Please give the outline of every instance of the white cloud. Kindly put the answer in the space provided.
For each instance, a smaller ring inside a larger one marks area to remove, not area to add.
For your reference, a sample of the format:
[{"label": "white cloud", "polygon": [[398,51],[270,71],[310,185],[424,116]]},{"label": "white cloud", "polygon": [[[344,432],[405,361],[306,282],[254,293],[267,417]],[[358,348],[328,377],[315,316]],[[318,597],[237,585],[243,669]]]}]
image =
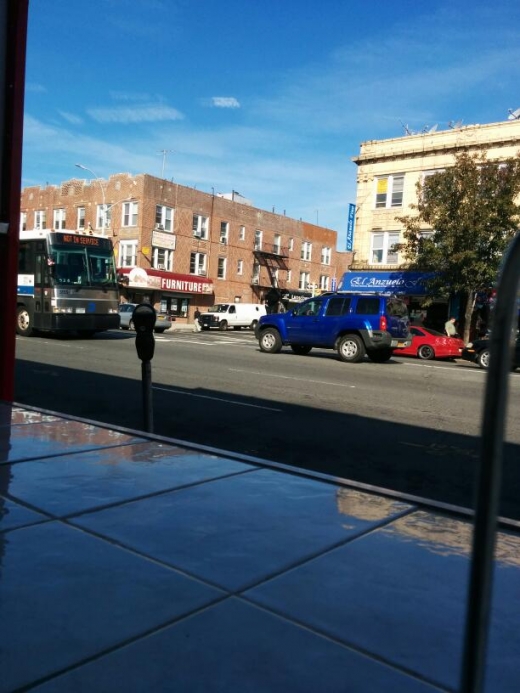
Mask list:
[{"label": "white cloud", "polygon": [[96,121],[102,123],[119,123],[123,124],[181,120],[184,116],[176,109],[162,105],[149,105],[145,106],[128,107],[110,108],[97,108],[87,109],[87,113]]},{"label": "white cloud", "polygon": [[71,113],[64,111],[59,110],[58,112],[64,120],[74,125],[78,125],[83,123],[84,122],[82,118],[81,117]]},{"label": "white cloud", "polygon": [[212,106],[218,108],[240,108],[240,104],[238,100],[234,97],[215,96],[211,98]]},{"label": "white cloud", "polygon": [[40,84],[27,82],[25,86],[25,88],[27,92],[38,93],[44,93],[47,91],[46,87]]}]

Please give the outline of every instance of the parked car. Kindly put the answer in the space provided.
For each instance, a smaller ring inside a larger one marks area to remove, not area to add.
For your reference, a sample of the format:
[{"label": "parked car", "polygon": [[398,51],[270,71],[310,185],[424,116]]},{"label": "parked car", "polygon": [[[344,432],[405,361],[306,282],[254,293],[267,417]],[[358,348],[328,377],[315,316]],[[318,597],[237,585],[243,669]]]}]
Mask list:
[{"label": "parked car", "polygon": [[399,355],[413,356],[425,360],[437,359],[460,358],[464,347],[464,342],[461,338],[447,336],[433,329],[421,326],[413,326],[409,329],[412,335],[412,345],[399,351]]},{"label": "parked car", "polygon": [[[490,342],[489,338],[482,338],[469,343],[466,346],[463,350],[461,355],[463,359],[478,364],[481,368],[486,369],[489,367],[490,359]],[[513,354],[513,358],[511,366],[512,370],[520,367],[520,337],[517,335]]]},{"label": "parked car", "polygon": [[208,330],[211,328],[216,328],[222,331],[232,328],[238,330],[244,327],[254,330],[260,317],[266,314],[266,310],[265,305],[261,304],[245,303],[224,303],[213,306],[206,312],[201,314],[199,320],[203,330]]},{"label": "parked car", "polygon": [[[120,328],[124,330],[134,330],[135,328],[132,319],[133,311],[138,304],[132,303],[127,303],[119,305],[120,324]],[[154,329],[154,333],[162,333],[171,327],[172,318],[169,315],[161,313],[157,313]]]},{"label": "parked car", "polygon": [[285,313],[269,314],[261,317],[255,332],[261,350],[270,353],[277,353],[287,344],[295,354],[307,355],[313,347],[335,349],[340,360],[353,363],[361,361],[366,353],[373,362],[387,362],[395,350],[410,346],[412,338],[409,332],[409,316],[406,304],[401,299],[389,296],[358,294],[347,292],[330,292],[306,300]]}]

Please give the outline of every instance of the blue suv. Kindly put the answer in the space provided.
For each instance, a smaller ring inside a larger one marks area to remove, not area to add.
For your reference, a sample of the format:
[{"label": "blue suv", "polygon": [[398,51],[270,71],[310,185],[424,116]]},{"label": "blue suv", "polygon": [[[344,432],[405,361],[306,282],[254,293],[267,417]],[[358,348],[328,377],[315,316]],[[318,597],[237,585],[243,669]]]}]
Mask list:
[{"label": "blue suv", "polygon": [[361,361],[366,354],[372,361],[381,363],[389,360],[395,350],[411,345],[412,337],[409,330],[410,321],[406,304],[399,298],[387,296],[337,292],[324,294],[306,300],[284,313],[269,314],[261,317],[255,331],[261,350],[268,353],[277,353],[287,344],[295,354],[307,355],[313,347],[335,349],[340,360],[353,363]]}]

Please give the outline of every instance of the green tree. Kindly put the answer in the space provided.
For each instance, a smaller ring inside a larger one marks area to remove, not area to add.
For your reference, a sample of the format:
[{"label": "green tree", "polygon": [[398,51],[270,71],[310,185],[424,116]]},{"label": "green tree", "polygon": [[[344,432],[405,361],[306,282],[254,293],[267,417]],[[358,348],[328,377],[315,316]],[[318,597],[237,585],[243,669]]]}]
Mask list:
[{"label": "green tree", "polygon": [[[436,273],[426,282],[432,300],[460,294],[465,306],[463,321],[465,342],[469,340],[470,327],[477,292],[495,286],[504,251],[518,230],[520,206],[517,202],[520,196],[520,155],[500,162],[488,160],[485,153],[472,154],[465,152],[457,155],[454,166],[426,177],[417,183],[418,203],[409,206],[417,213],[396,218],[404,225],[404,242],[398,246],[412,269]],[[434,232],[428,235],[425,224]]]}]

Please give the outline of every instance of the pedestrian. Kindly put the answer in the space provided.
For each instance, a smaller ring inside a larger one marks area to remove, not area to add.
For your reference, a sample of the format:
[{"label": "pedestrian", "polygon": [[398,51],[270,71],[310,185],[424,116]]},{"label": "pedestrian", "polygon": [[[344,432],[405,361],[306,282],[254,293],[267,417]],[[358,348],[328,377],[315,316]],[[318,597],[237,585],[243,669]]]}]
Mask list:
[{"label": "pedestrian", "polygon": [[202,328],[200,319],[201,317],[201,313],[197,307],[194,313],[194,331],[196,332],[200,332]]},{"label": "pedestrian", "polygon": [[456,325],[456,318],[452,316],[446,322],[444,326],[445,333],[450,337],[458,337],[458,333]]}]

